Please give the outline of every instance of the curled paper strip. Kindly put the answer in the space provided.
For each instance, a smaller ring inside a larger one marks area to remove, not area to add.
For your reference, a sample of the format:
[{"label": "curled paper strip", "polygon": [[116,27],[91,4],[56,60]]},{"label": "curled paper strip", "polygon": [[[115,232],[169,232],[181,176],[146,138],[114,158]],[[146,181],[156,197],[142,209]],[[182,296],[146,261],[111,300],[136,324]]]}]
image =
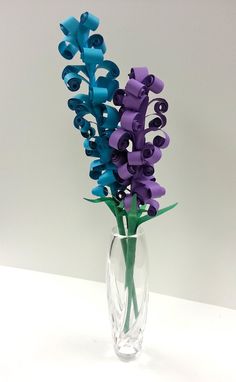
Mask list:
[{"label": "curled paper strip", "polygon": [[[113,195],[122,190],[125,186],[117,182],[117,170],[115,165],[112,161],[112,154],[113,150],[109,145],[109,139],[112,133],[117,127],[120,117],[118,111],[113,107],[105,103],[111,100],[120,85],[116,79],[119,75],[119,67],[113,62],[108,60],[104,60],[104,55],[106,51],[106,47],[104,39],[102,35],[95,33],[90,35],[90,31],[95,32],[99,25],[99,19],[95,16],[88,12],[81,14],[80,21],[73,17],[69,17],[59,25],[64,35],[64,40],[59,44],[58,48],[60,53],[65,59],[70,60],[79,52],[82,61],[82,65],[69,65],[65,67],[62,73],[62,77],[68,89],[73,92],[77,92],[84,83],[88,88],[88,94],[75,94],[68,102],[68,107],[76,113],[74,120],[74,125],[85,139],[84,143],[85,155],[97,158],[91,164],[89,174],[91,178],[97,181],[98,185],[92,189],[92,193],[97,196],[104,196],[108,195],[108,187],[110,188]],[[121,138],[117,148],[126,147],[126,143],[130,136],[125,132],[127,139]],[[91,119],[95,120],[93,126]],[[123,159],[118,162],[122,163]]]},{"label": "curled paper strip", "polygon": [[[133,194],[137,194],[137,206],[144,205],[149,205],[148,212],[149,216],[155,216],[159,208],[159,204],[155,199],[165,195],[165,190],[156,180],[153,176],[154,172],[154,164],[160,160],[162,155],[162,150],[168,146],[169,142],[169,136],[162,130],[166,123],[166,118],[164,114],[168,109],[168,103],[162,98],[156,98],[149,102],[149,92],[151,91],[156,94],[160,93],[164,87],[164,83],[157,77],[149,73],[146,67],[136,67],[131,69],[129,75],[129,79],[124,89],[117,89],[114,94],[113,99],[115,105],[120,106],[120,124],[116,130],[112,133],[109,139],[109,144],[114,150],[112,156],[112,161],[117,169],[118,180],[122,185],[122,181],[129,185],[129,189],[117,190],[117,199],[123,200],[126,211],[130,209]],[[145,120],[148,107],[153,103],[154,105],[153,119],[145,127]],[[158,135],[154,137],[152,143],[146,141],[147,133],[151,131],[157,131]]]}]

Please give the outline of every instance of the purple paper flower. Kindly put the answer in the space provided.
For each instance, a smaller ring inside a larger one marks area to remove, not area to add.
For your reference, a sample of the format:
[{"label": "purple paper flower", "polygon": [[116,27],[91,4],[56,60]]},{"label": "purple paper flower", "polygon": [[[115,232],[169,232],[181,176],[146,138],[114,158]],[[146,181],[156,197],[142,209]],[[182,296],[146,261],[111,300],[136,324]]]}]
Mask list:
[{"label": "purple paper flower", "polygon": [[[162,98],[155,98],[149,102],[149,90],[157,94],[163,90],[164,84],[159,78],[149,73],[147,67],[140,67],[138,68],[132,68],[125,89],[118,89],[115,93],[113,99],[114,104],[120,107],[119,111],[120,115],[120,124],[116,130],[112,133],[109,139],[109,145],[114,149],[112,155],[112,161],[116,166],[117,170],[116,175],[118,182],[121,186],[117,193],[116,197],[124,202],[125,209],[128,211],[131,205],[132,195],[137,194],[137,208],[141,205],[149,205],[148,211],[148,215],[155,216],[159,208],[159,204],[155,199],[165,195],[165,188],[156,182],[154,175],[154,164],[159,161],[162,155],[162,150],[168,146],[169,142],[169,136],[162,129],[166,123],[166,118],[164,114],[168,109],[168,103]],[[151,131],[159,131],[151,143],[146,141],[147,133]],[[148,107],[152,104],[155,110],[150,114],[146,115]],[[155,116],[149,122],[145,127],[146,117]]]}]

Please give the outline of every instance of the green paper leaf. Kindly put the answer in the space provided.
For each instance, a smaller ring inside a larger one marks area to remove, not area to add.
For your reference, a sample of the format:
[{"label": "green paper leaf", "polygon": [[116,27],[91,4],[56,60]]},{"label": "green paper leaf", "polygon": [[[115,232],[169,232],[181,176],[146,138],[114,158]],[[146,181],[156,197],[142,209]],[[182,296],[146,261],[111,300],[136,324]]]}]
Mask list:
[{"label": "green paper leaf", "polygon": [[172,209],[176,206],[177,206],[178,203],[177,202],[169,206],[165,207],[164,208],[159,210],[157,214],[157,216],[158,216]]},{"label": "green paper leaf", "polygon": [[151,216],[147,215],[140,217],[137,224],[138,226],[143,223],[156,217],[161,215],[170,210],[174,208],[178,203],[175,203],[171,205],[159,210],[156,215],[157,216]]},{"label": "green paper leaf", "polygon": [[115,217],[116,215],[116,204],[113,198],[109,197],[102,197],[95,199],[83,198],[87,201],[94,203],[98,203],[105,202],[108,207],[114,215]]},{"label": "green paper leaf", "polygon": [[135,234],[137,229],[138,216],[137,213],[137,195],[135,194],[133,194],[132,198],[130,211],[127,213],[128,221],[128,234],[131,235]]},{"label": "green paper leaf", "polygon": [[99,197],[101,198],[93,199],[87,198],[83,198],[84,200],[94,203],[106,202],[104,201],[108,200],[114,200],[110,197]]}]

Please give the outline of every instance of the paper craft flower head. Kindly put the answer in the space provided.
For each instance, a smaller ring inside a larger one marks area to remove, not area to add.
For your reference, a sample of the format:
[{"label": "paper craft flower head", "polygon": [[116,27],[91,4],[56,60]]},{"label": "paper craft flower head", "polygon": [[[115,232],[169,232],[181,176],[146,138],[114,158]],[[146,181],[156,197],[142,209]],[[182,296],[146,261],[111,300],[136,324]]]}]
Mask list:
[{"label": "paper craft flower head", "polygon": [[[81,133],[84,138],[84,147],[86,155],[97,158],[91,162],[89,176],[98,182],[92,190],[92,194],[99,197],[98,199],[85,199],[94,202],[105,202],[114,214],[118,221],[120,215],[128,217],[131,212],[136,215],[135,233],[139,224],[172,208],[177,204],[175,204],[160,210],[157,199],[165,194],[165,189],[157,182],[154,176],[154,164],[160,160],[163,150],[169,145],[169,136],[162,130],[166,123],[165,113],[168,109],[168,103],[162,98],[155,98],[149,101],[149,91],[158,94],[164,89],[164,84],[160,79],[149,72],[146,67],[131,68],[129,79],[124,89],[119,89],[119,84],[116,79],[119,75],[119,68],[114,62],[104,59],[106,47],[103,37],[99,34],[90,34],[91,31],[95,31],[99,24],[99,19],[90,13],[86,12],[81,15],[80,21],[71,16],[59,25],[65,36],[64,40],[59,44],[59,52],[66,59],[70,60],[79,52],[83,65],[67,65],[62,73],[62,78],[70,91],[77,92],[83,84],[87,86],[87,94],[81,93],[75,95],[67,101],[69,108],[75,112],[74,125]],[[158,132],[151,143],[147,141],[147,136],[150,131]],[[120,106],[119,111],[106,102],[113,100],[114,106]],[[148,113],[149,105],[153,106],[153,111]],[[149,116],[153,117],[147,125],[146,121]]]},{"label": "paper craft flower head", "polygon": [[[149,205],[148,211],[148,215],[155,216],[159,208],[159,203],[154,199],[160,197],[165,194],[165,189],[156,182],[153,165],[160,160],[162,154],[161,149],[166,148],[169,143],[169,138],[167,134],[161,135],[160,130],[166,125],[166,119],[164,115],[168,108],[168,104],[164,99],[156,98],[149,103],[148,93],[151,91],[157,94],[161,92],[164,86],[163,82],[160,79],[149,73],[146,67],[140,68],[132,68],[129,75],[129,79],[124,90],[118,90],[114,95],[114,104],[120,106],[120,125],[112,134],[109,140],[109,145],[115,149],[112,156],[112,161],[116,164],[119,182],[123,185],[130,188],[129,192],[119,191],[118,198],[123,200],[126,210],[130,209],[133,194],[137,194],[137,205]],[[145,119],[148,106],[155,101],[154,108],[153,119],[149,122],[148,127],[145,127]],[[151,131],[158,131],[159,133],[151,142],[146,142],[147,133]],[[132,148],[129,152],[127,149],[131,142]]]}]

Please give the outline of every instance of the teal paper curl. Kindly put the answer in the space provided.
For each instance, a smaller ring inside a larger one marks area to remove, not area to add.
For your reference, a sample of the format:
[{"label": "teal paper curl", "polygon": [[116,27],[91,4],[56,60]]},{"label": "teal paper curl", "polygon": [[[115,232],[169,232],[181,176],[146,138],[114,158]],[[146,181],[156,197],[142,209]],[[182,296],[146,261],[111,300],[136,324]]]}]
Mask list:
[{"label": "teal paper curl", "polygon": [[95,16],[92,14],[88,12],[86,12],[82,14],[80,18],[80,21],[83,26],[94,31],[95,30],[96,30],[99,24],[99,19]]},{"label": "teal paper curl", "polygon": [[88,47],[93,47],[102,50],[103,53],[107,52],[106,51],[106,46],[104,40],[102,36],[98,34],[93,34],[95,35],[90,36],[88,40]]},{"label": "teal paper curl", "polygon": [[[95,16],[88,12],[81,14],[80,21],[73,17],[69,17],[59,24],[64,36],[64,40],[60,42],[58,47],[60,54],[66,59],[71,61],[78,52],[82,61],[82,65],[67,65],[62,72],[62,78],[68,89],[73,92],[77,92],[82,85],[86,85],[88,89],[88,94],[80,93],[75,94],[68,101],[68,107],[76,113],[74,120],[74,127],[80,131],[81,135],[85,138],[84,143],[85,155],[97,158],[91,164],[89,174],[92,179],[97,180],[98,185],[92,189],[92,193],[97,196],[107,196],[109,187],[113,195],[121,187],[117,180],[115,175],[117,172],[115,165],[111,162],[112,149],[109,145],[109,138],[111,134],[117,127],[120,118],[117,110],[113,107],[107,104],[107,101],[111,101],[115,91],[119,88],[119,83],[116,78],[119,76],[119,68],[115,63],[109,60],[104,60],[104,55],[106,52],[106,45],[103,36],[97,33],[89,35],[91,31],[95,31],[99,25],[99,19]],[[92,115],[96,122],[90,120]]]}]

